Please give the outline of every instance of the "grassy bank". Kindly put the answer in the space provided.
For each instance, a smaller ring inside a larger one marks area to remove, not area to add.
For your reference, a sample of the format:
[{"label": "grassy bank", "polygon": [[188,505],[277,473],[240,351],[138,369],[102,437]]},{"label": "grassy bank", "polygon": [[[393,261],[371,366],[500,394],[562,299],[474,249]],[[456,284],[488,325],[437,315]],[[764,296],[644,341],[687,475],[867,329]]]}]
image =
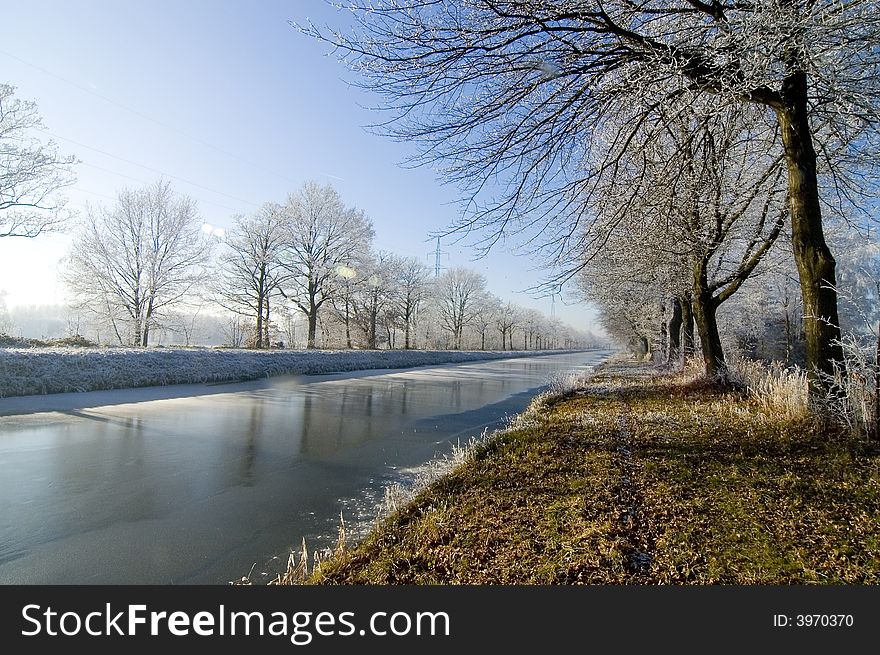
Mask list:
[{"label": "grassy bank", "polygon": [[607,367],[575,393],[538,403],[510,429],[481,446],[470,461],[434,483],[356,547],[323,564],[311,581],[326,584],[518,584],[573,583],[694,584],[880,583],[880,455],[877,448],[807,419],[787,417],[742,394],[720,391],[707,384],[658,375],[643,366]]}]

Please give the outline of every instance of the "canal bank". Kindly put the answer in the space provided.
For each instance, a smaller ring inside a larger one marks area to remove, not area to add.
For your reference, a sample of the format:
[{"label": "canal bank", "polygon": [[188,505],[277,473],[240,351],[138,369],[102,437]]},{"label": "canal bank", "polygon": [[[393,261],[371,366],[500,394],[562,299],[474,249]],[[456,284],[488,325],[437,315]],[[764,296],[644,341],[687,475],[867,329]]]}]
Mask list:
[{"label": "canal bank", "polygon": [[880,582],[880,454],[875,444],[855,440],[808,417],[788,419],[741,393],[722,390],[700,381],[663,374],[642,364],[617,365],[605,368],[570,393],[538,400],[514,425],[479,448],[467,462],[429,486],[358,545],[325,562],[308,582],[326,584],[873,584]]},{"label": "canal bank", "polygon": [[[284,375],[318,375],[365,370],[385,370],[561,354],[574,351],[534,351],[374,350],[261,350],[199,347],[187,348],[134,348],[110,347],[100,348],[0,348],[0,415],[13,414],[33,406],[41,408],[39,401],[23,399],[17,402],[5,400],[16,397],[89,392],[150,387],[174,387],[169,389],[151,389],[152,399],[167,398],[211,392],[210,386],[263,379]],[[185,385],[203,385],[188,390]]]}]

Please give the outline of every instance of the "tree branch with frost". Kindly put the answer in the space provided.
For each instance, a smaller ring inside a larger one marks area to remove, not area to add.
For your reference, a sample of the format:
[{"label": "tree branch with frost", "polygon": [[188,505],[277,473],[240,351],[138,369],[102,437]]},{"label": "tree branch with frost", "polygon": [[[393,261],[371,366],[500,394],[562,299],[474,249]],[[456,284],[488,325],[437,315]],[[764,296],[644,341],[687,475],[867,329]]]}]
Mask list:
[{"label": "tree branch with frost", "polygon": [[71,217],[66,210],[66,200],[59,194],[75,182],[73,166],[76,162],[75,156],[61,156],[52,140],[43,144],[33,134],[42,129],[42,121],[35,103],[14,98],[15,87],[0,83],[0,237],[17,237],[34,238],[43,233],[61,230]]}]

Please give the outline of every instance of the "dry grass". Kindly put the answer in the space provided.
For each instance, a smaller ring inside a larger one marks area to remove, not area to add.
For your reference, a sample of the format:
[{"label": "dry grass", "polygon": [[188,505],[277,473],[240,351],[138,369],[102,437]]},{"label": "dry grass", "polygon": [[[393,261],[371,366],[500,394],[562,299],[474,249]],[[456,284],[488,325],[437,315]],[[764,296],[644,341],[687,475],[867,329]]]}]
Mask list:
[{"label": "dry grass", "polygon": [[772,394],[746,394],[721,390],[710,382],[653,376],[647,367],[617,364],[576,391],[536,402],[526,417],[476,449],[469,460],[421,491],[414,499],[389,517],[360,544],[324,561],[307,581],[326,584],[545,584],[549,583],[700,584],[880,583],[880,458],[875,448],[792,413],[781,414],[774,409]]},{"label": "dry grass", "polygon": [[731,377],[736,384],[746,388],[753,401],[768,414],[785,419],[805,419],[809,414],[807,372],[797,367],[787,367],[779,362],[766,363],[748,360],[738,360],[730,365]]}]

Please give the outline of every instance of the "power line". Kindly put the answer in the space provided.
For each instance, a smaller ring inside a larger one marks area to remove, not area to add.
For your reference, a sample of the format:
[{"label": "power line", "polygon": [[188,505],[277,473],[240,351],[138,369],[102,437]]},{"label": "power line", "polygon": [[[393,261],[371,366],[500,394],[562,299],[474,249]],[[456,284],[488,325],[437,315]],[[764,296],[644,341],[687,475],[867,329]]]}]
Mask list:
[{"label": "power line", "polygon": [[122,173],[93,164],[89,162],[82,161],[78,161],[77,164],[82,165],[125,178],[142,184],[148,183],[138,178]]},{"label": "power line", "polygon": [[104,198],[108,200],[115,201],[116,199],[105,194],[93,191],[76,186],[74,186],[69,189],[73,190],[88,194],[93,195]]},{"label": "power line", "polygon": [[55,134],[46,129],[38,128],[43,132],[50,136],[99,153],[109,157],[159,174],[202,189],[231,199],[240,202],[254,206],[259,208],[260,204],[226,193],[187,179],[182,177],[167,173],[159,169],[143,164],[134,161],[85,144],[72,139]]},{"label": "power line", "polygon": [[[184,131],[172,125],[148,115],[64,77],[3,50],[0,50],[1,54],[42,72],[47,75],[72,86],[81,91],[131,113],[146,121],[153,123],[245,164],[276,176],[290,183],[296,184],[294,180],[278,172],[257,163],[251,161]],[[339,179],[335,176],[327,175]]]},{"label": "power line", "polygon": [[[144,185],[149,184],[149,182],[123,173],[102,167],[92,163],[81,161],[80,164],[114,175],[122,177]],[[201,198],[196,199],[201,203],[210,204],[234,213],[238,213],[239,210],[229,207],[225,205]]]}]

